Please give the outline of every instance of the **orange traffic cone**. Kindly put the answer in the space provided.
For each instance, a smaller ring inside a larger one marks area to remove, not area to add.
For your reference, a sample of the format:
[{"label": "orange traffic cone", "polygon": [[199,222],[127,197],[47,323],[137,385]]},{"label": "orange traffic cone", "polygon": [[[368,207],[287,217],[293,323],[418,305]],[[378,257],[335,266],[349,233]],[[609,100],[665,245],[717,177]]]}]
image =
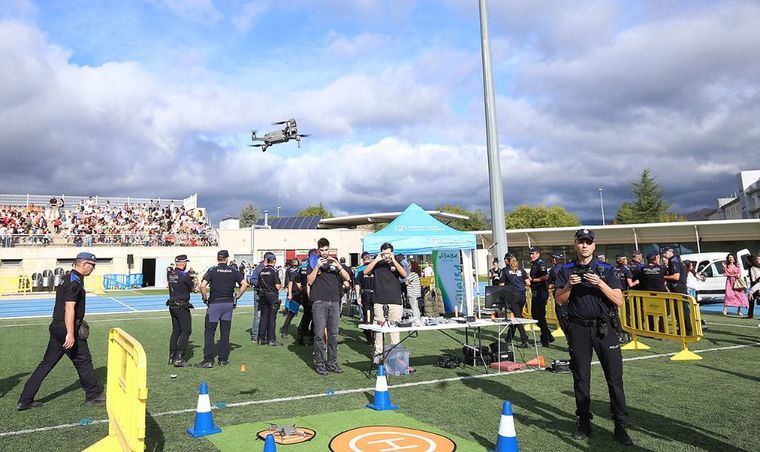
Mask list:
[{"label": "orange traffic cone", "polygon": [[538,357],[531,360],[526,363],[528,366],[541,367],[541,368],[545,367],[545,360],[544,356],[538,356]]}]

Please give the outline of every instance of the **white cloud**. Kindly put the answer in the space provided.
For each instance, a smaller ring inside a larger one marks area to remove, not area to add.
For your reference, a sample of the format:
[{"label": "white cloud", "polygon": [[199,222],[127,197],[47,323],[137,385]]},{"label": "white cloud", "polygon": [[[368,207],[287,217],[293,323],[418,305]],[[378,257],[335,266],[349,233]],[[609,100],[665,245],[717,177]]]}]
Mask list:
[{"label": "white cloud", "polygon": [[271,7],[271,0],[256,0],[247,2],[243,5],[238,14],[234,17],[230,19],[236,29],[242,33],[247,33],[255,23],[259,17],[266,13]]}]

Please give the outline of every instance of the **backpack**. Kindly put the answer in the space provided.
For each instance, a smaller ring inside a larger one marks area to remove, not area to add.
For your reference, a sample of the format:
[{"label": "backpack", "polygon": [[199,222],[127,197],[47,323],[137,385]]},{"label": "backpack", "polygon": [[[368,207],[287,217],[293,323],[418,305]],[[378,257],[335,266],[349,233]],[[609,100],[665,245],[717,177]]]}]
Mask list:
[{"label": "backpack", "polygon": [[261,272],[265,266],[263,262],[250,272],[248,277],[248,281],[251,286],[255,288],[259,288],[259,277]]}]

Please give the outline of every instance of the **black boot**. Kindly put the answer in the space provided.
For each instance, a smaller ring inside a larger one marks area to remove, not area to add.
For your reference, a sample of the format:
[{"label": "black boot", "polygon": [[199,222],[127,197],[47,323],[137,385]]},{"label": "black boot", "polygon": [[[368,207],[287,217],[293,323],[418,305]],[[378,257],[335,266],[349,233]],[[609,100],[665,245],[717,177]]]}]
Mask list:
[{"label": "black boot", "polygon": [[633,442],[626,430],[626,427],[622,424],[615,424],[614,435],[615,439],[621,444],[627,446],[632,446]]},{"label": "black boot", "polygon": [[176,352],[175,354],[171,354],[169,358],[168,365],[173,365],[176,359]]},{"label": "black boot", "polygon": [[590,419],[578,419],[576,431],[572,435],[575,440],[581,440],[587,438],[591,433],[591,424]]},{"label": "black boot", "polygon": [[281,338],[285,338],[286,337],[291,323],[294,316],[293,312],[288,312],[285,320],[282,327],[280,329]]},{"label": "black boot", "polygon": [[175,359],[173,363],[174,367],[187,367],[188,365],[187,361],[184,358],[182,353],[179,353],[175,355]]}]

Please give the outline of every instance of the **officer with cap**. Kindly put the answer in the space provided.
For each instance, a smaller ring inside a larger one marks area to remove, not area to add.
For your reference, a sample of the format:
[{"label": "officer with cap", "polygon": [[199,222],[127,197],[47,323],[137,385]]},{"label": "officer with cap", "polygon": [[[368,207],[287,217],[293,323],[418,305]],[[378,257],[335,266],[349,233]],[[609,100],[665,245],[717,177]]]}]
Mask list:
[{"label": "officer with cap", "polygon": [[642,260],[644,256],[640,250],[637,249],[633,251],[629,268],[632,274],[632,279],[635,284],[633,285],[638,285],[639,276],[640,270],[646,266],[646,265]]},{"label": "officer with cap", "polygon": [[[555,289],[555,285],[557,273],[561,267],[565,262],[565,256],[563,252],[559,251],[555,251],[551,253],[552,261],[552,266],[549,272],[549,276],[547,283],[549,290],[552,291]],[[567,313],[566,306],[561,306],[555,303],[555,310],[560,329],[565,333],[567,330]]]},{"label": "officer with cap", "polygon": [[616,262],[615,271],[616,275],[620,281],[622,290],[626,291],[635,285],[633,278],[632,272],[628,266],[627,257],[621,253],[616,256]]},{"label": "officer with cap", "polygon": [[51,323],[49,327],[49,340],[45,355],[26,383],[18,400],[17,411],[41,407],[43,403],[34,399],[43,381],[64,355],[69,357],[77,371],[81,385],[86,394],[85,402],[91,404],[101,404],[105,402],[105,395],[95,375],[87,339],[89,335],[89,328],[84,320],[85,312],[85,297],[84,278],[92,273],[96,265],[96,256],[88,252],[81,252],[75,258],[71,272],[56,289],[56,299]]},{"label": "officer with cap", "polygon": [[546,319],[546,305],[549,296],[547,282],[549,277],[546,263],[540,258],[541,250],[537,247],[529,247],[529,254],[531,261],[531,267],[529,272],[531,292],[531,317],[538,322],[540,330],[540,340],[542,345],[546,347],[555,340],[551,334]]},{"label": "officer with cap", "polygon": [[[243,296],[248,286],[242,275],[237,268],[228,265],[229,254],[227,250],[220,250],[217,254],[217,265],[210,268],[202,278],[200,289],[203,300],[208,306],[205,318],[205,329],[204,360],[195,367],[204,368],[213,368],[213,359],[215,346],[214,342],[217,325],[220,324],[220,334],[218,360],[221,366],[227,365],[229,356],[229,342],[232,314],[239,298]],[[209,295],[208,291],[209,284],[211,288]],[[237,284],[240,288],[235,292]]]},{"label": "officer with cap", "polygon": [[[364,251],[361,255],[362,265],[357,268],[354,275],[356,298],[356,302],[360,307],[364,324],[372,324],[374,308],[374,273],[364,274],[364,270],[372,261],[372,255],[368,252]],[[364,331],[367,343],[370,346],[374,344],[374,333],[368,330]]]},{"label": "officer with cap", "polygon": [[287,293],[287,298],[288,302],[286,308],[286,318],[281,329],[280,327],[281,338],[285,338],[287,334],[293,318],[297,315],[300,307],[301,293],[302,288],[299,276],[299,262],[296,258],[289,260],[289,265],[285,273],[285,285]]},{"label": "officer with cap", "polygon": [[660,258],[657,252],[651,252],[646,255],[647,261],[647,265],[641,268],[639,275],[639,284],[636,290],[649,291],[666,292],[665,277],[667,270],[665,266],[660,264]]},{"label": "officer with cap", "polygon": [[261,345],[279,346],[283,345],[275,339],[275,326],[277,311],[277,305],[279,302],[278,294],[281,287],[281,283],[278,270],[274,266],[276,262],[276,256],[270,252],[264,254],[265,266],[259,275],[258,300],[258,307],[261,311],[260,322],[257,343]]},{"label": "officer with cap", "polygon": [[[686,283],[687,279],[687,270],[680,256],[676,254],[673,247],[666,247],[663,251],[663,255],[668,261],[666,274],[664,277],[666,285],[670,292],[688,295],[687,287]],[[685,329],[687,336],[692,334],[690,310],[689,303],[684,301],[683,305]],[[680,315],[676,309],[675,316],[677,317]]]},{"label": "officer with cap", "polygon": [[187,363],[184,356],[189,337],[192,331],[192,321],[190,311],[193,306],[190,302],[190,293],[195,291],[193,278],[186,270],[188,259],[186,254],[175,256],[175,266],[167,276],[169,291],[169,300],[165,303],[169,308],[172,324],[172,333],[170,339],[170,351],[169,364],[178,367],[186,367]]},{"label": "officer with cap", "polygon": [[567,306],[568,314],[568,330],[566,334],[568,340],[578,421],[577,429],[573,434],[574,439],[584,439],[591,434],[590,381],[592,350],[595,351],[603,370],[609,391],[612,416],[615,424],[614,435],[617,441],[625,446],[634,444],[626,432],[628,416],[623,385],[623,362],[617,335],[619,324],[616,308],[624,303],[620,283],[612,266],[594,259],[595,243],[593,230],[581,229],[575,233],[575,247],[577,259],[563,265],[558,272],[555,284],[555,299],[558,305]]}]

